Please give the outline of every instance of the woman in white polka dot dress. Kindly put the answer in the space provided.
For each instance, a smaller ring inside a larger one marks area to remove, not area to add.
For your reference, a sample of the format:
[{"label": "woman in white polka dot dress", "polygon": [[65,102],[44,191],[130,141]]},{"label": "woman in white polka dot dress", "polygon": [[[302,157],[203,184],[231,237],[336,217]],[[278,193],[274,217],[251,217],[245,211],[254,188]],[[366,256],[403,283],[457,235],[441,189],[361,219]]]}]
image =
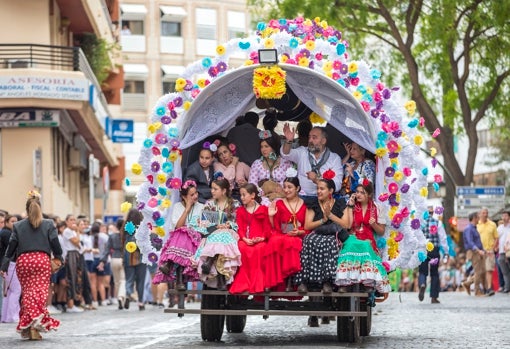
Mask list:
[{"label": "woman in white polka dot dress", "polygon": [[51,273],[51,264],[50,259],[51,253],[62,261],[62,250],[59,242],[56,228],[52,220],[43,219],[39,192],[30,191],[26,205],[27,217],[14,225],[10,241],[2,264],[0,273],[5,277],[9,261],[16,256],[16,270],[21,286],[22,291],[20,317],[16,330],[21,333],[22,338],[27,338],[34,340],[43,339],[39,333],[57,329],[61,325],[59,321],[50,317],[46,307]]}]

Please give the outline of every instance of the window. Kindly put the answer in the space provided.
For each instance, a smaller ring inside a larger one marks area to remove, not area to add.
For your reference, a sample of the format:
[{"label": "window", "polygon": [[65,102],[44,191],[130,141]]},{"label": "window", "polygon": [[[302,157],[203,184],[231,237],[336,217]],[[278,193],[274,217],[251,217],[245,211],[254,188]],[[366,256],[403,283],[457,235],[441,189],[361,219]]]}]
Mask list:
[{"label": "window", "polygon": [[145,82],[143,81],[130,80],[126,80],[125,79],[123,92],[125,93],[132,94],[144,94],[145,92]]},{"label": "window", "polygon": [[163,91],[162,89],[162,94],[165,94],[175,92],[175,85],[176,85],[175,81],[163,81],[162,85]]},{"label": "window", "polygon": [[491,142],[491,137],[490,130],[487,129],[485,130],[478,131],[478,135],[479,141],[478,146],[481,148],[485,147],[489,147]]},{"label": "window", "polygon": [[212,40],[216,40],[216,12],[214,9],[210,9],[196,8],[196,17],[197,25],[196,23],[197,31],[197,39]]},{"label": "window", "polygon": [[161,24],[161,36],[178,37],[182,36],[181,29],[181,24],[180,22],[176,22],[162,21]]},{"label": "window", "polygon": [[52,149],[53,175],[56,181],[65,189],[67,183],[66,178],[68,172],[68,168],[70,152],[70,147],[66,140],[58,128],[52,128]]},{"label": "window", "polygon": [[124,21],[123,19],[122,23],[122,27],[121,34],[124,35],[144,35],[144,21],[140,20],[136,20]]},{"label": "window", "polygon": [[246,29],[246,24],[245,12],[229,11],[227,12],[228,34],[228,40],[236,38],[240,38],[244,37]]}]

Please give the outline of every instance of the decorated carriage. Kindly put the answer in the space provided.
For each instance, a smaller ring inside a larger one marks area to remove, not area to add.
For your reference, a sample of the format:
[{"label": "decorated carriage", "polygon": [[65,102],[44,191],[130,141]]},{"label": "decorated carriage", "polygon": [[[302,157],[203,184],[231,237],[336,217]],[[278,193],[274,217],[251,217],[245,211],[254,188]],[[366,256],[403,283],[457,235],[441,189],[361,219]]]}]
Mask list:
[{"label": "decorated carriage", "polygon": [[[315,124],[325,125],[328,131],[328,147],[343,156],[342,142],[352,140],[373,154],[376,161],[376,198],[388,223],[385,234],[377,243],[388,271],[398,268],[413,268],[426,258],[427,243],[420,229],[421,221],[426,218],[427,166],[420,156],[420,147],[424,141],[422,119],[416,114],[414,101],[403,102],[397,88],[387,87],[381,80],[382,72],[350,57],[347,42],[339,31],[319,19],[296,18],[291,20],[281,19],[259,24],[255,35],[242,39],[235,39],[217,47],[215,56],[202,59],[188,66],[176,83],[176,91],[162,96],[154,107],[146,139],[143,144],[139,160],[132,168],[134,174],[143,174],[146,178],[137,195],[137,205],[145,218],[134,235],[145,262],[155,262],[159,258],[149,236],[154,232],[163,238],[171,229],[169,218],[173,203],[178,199],[182,169],[197,159],[199,149],[205,141],[226,133],[234,126],[236,118],[249,110],[271,109],[280,121],[298,121],[308,118]],[[243,332],[247,315],[296,315],[337,316],[338,340],[352,342],[370,333],[373,296],[354,287],[347,293],[334,292],[328,296],[315,291],[307,293],[308,301],[290,301],[282,298],[303,296],[297,293],[275,292],[253,295],[234,296],[225,291],[206,289],[202,291],[170,291],[179,295],[178,308],[164,311],[178,314],[201,313],[202,339],[210,341],[221,340],[225,321],[228,332]],[[202,293],[201,309],[184,309],[184,294]]]}]

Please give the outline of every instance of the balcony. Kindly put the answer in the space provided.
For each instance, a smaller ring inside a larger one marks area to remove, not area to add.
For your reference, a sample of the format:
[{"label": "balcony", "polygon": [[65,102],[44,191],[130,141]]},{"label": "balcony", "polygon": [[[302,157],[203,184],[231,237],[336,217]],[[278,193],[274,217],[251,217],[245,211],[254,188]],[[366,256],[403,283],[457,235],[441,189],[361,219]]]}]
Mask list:
[{"label": "balcony", "polygon": [[85,56],[79,47],[72,47],[29,44],[0,44],[0,108],[30,107],[66,109],[83,136],[89,144],[95,156],[112,165],[116,164],[117,160],[109,148],[109,139],[104,143],[105,125],[105,119],[109,115],[108,104],[102,92],[99,84]]}]

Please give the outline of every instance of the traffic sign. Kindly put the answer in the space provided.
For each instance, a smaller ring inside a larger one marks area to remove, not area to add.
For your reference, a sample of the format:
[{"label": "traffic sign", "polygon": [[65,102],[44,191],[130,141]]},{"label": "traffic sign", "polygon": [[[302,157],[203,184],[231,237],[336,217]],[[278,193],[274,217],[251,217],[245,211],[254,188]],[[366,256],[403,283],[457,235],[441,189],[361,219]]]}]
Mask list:
[{"label": "traffic sign", "polygon": [[471,206],[478,207],[482,207],[499,206],[501,207],[505,205],[505,199],[504,195],[499,197],[472,197],[464,198],[464,197],[457,199],[459,200],[458,205],[467,207]]},{"label": "traffic sign", "polygon": [[456,189],[457,196],[472,196],[477,197],[481,195],[494,196],[505,196],[505,186],[485,186],[481,187],[461,186],[457,186]]}]

